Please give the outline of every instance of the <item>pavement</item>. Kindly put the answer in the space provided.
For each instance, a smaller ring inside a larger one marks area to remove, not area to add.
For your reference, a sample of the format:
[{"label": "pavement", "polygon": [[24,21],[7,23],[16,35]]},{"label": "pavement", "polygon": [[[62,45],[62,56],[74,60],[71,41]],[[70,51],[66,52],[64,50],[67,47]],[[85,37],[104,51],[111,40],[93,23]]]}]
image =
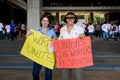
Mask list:
[{"label": "pavement", "polygon": [[[91,40],[92,45],[92,49],[93,55],[94,66],[85,68],[83,68],[82,75],[82,79],[85,80],[119,80],[120,76],[119,77],[120,73],[120,42],[119,40],[116,44],[113,39],[108,40],[110,41],[105,41],[101,38],[96,38],[95,36],[95,38]],[[25,38],[18,37],[18,39],[13,41],[7,40],[6,39],[0,40],[0,80],[32,80],[32,61],[23,56],[19,53],[24,43],[25,39]],[[53,72],[53,80],[62,80],[62,76],[61,71],[60,69],[54,69]],[[41,78],[41,80],[44,80],[44,68],[40,74]]]}]

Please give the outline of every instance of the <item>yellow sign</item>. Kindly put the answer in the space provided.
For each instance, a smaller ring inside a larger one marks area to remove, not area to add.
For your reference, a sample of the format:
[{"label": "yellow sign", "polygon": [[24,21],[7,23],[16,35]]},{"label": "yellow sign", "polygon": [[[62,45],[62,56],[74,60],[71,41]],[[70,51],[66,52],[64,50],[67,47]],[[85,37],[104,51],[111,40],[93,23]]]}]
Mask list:
[{"label": "yellow sign", "polygon": [[54,53],[53,52],[49,52],[48,49],[48,42],[51,41],[51,37],[50,39],[49,37],[42,34],[34,30],[32,30],[33,34],[29,35],[26,39],[22,49],[20,53],[26,57],[41,65],[50,69],[53,69],[54,68],[55,60]]}]

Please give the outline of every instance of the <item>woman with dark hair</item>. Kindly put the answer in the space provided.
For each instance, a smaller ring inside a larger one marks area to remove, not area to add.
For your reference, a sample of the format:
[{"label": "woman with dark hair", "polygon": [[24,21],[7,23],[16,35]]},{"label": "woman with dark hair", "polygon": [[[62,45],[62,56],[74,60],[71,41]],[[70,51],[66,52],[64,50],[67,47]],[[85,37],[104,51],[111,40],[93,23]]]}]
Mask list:
[{"label": "woman with dark hair", "polygon": [[[53,39],[56,39],[57,38],[55,33],[53,29],[49,27],[50,21],[49,17],[47,15],[43,15],[40,20],[40,27],[37,31]],[[32,74],[33,76],[33,80],[41,80],[39,78],[39,74],[43,66],[44,68],[44,66],[41,65],[36,63],[35,61],[33,65],[33,70]],[[45,76],[45,80],[52,80],[52,70],[48,68],[45,67]],[[33,34],[33,32],[29,31],[26,36],[31,35],[29,34]]]},{"label": "woman with dark hair", "polygon": [[[59,39],[66,39],[79,38],[79,37],[82,38],[85,36],[83,28],[80,27],[74,24],[78,21],[78,20],[76,15],[72,12],[70,12],[65,15],[64,22],[66,22],[66,25],[65,26],[61,28],[60,33]],[[74,79],[75,80],[81,80],[81,69],[77,68],[73,68],[69,69],[63,69],[62,71],[62,75],[63,79],[61,80],[71,80],[72,73],[73,71]]]}]

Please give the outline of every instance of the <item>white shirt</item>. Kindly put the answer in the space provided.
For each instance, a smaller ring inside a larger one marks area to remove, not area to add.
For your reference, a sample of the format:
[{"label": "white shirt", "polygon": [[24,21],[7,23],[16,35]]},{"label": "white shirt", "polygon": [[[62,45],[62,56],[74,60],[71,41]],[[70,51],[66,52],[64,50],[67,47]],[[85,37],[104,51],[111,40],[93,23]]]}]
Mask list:
[{"label": "white shirt", "polygon": [[110,30],[110,26],[108,24],[104,24],[102,25],[102,29],[104,32],[108,32]]},{"label": "white shirt", "polygon": [[21,27],[22,30],[25,30],[25,24],[22,24]]},{"label": "white shirt", "polygon": [[118,31],[120,34],[120,24],[118,27]]},{"label": "white shirt", "polygon": [[80,27],[82,27],[85,32],[87,31],[85,30],[86,26],[85,24],[81,24]]},{"label": "white shirt", "polygon": [[5,30],[6,28],[7,33],[10,33],[10,25],[6,25]]},{"label": "white shirt", "polygon": [[88,28],[88,32],[94,32],[94,28],[93,24],[91,25],[89,25]]},{"label": "white shirt", "polygon": [[117,25],[116,28],[115,32],[118,32],[119,31]]},{"label": "white shirt", "polygon": [[67,30],[67,26],[65,24],[65,26],[61,28],[60,33],[59,39],[65,39],[78,38],[80,34],[83,34],[84,33],[84,29],[76,25],[75,24],[69,33]]},{"label": "white shirt", "polygon": [[111,24],[110,23],[107,23],[109,30],[111,26]]},{"label": "white shirt", "polygon": [[115,24],[112,26],[111,27],[112,30],[115,26],[115,30],[112,32],[118,32],[119,31],[117,25]]},{"label": "white shirt", "polygon": [[0,31],[3,31],[3,28],[2,30],[3,26],[1,22],[0,25]]}]

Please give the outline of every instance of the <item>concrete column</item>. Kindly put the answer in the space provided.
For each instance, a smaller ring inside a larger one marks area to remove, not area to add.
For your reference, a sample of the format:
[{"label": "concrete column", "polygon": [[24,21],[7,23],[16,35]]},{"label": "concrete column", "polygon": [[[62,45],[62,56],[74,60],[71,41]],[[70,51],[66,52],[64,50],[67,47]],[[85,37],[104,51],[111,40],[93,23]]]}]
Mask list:
[{"label": "concrete column", "polygon": [[59,20],[59,12],[56,12],[56,23],[57,23],[61,22]]},{"label": "concrete column", "polygon": [[37,30],[40,25],[40,0],[27,0],[27,30],[33,29]]},{"label": "concrete column", "polygon": [[88,15],[85,15],[85,23],[88,23]]},{"label": "concrete column", "polygon": [[105,17],[105,21],[108,22],[109,22],[109,13],[107,13],[103,16]]},{"label": "concrete column", "polygon": [[40,0],[40,18],[43,14],[43,0]]},{"label": "concrete column", "polygon": [[93,23],[93,14],[94,16],[93,12],[90,12],[90,22]]}]

